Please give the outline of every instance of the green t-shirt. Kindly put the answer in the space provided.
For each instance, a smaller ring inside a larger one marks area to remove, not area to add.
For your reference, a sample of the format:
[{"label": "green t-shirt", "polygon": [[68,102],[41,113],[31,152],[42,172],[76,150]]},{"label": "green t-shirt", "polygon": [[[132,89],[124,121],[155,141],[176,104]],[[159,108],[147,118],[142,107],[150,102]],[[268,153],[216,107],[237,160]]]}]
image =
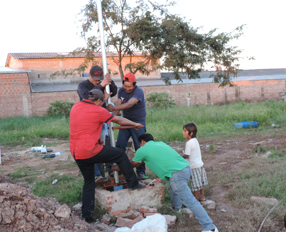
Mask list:
[{"label": "green t-shirt", "polygon": [[142,147],[137,150],[133,159],[136,162],[140,162],[144,161],[151,171],[155,173],[158,177],[164,180],[167,180],[172,177],[172,173],[179,171],[189,166],[188,162],[181,156],[172,148],[163,142],[159,142],[149,141]]}]

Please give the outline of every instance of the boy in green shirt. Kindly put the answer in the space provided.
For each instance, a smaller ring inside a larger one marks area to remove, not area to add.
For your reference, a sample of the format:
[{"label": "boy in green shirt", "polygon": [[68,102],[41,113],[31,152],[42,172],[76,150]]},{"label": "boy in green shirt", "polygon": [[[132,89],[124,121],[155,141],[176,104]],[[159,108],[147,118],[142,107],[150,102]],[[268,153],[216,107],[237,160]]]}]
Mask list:
[{"label": "boy in green shirt", "polygon": [[171,200],[173,207],[176,211],[180,211],[183,204],[192,211],[197,218],[203,229],[203,232],[218,232],[218,230],[210,218],[205,210],[202,206],[196,199],[188,186],[188,182],[190,178],[191,174],[191,169],[187,161],[181,156],[172,148],[166,144],[162,142],[154,142],[154,137],[150,134],[146,133],[141,135],[138,139],[140,143],[140,148],[136,152],[132,162],[132,167],[139,167],[145,163],[149,168],[153,172],[161,179],[170,181],[170,186],[169,190],[171,195]]}]

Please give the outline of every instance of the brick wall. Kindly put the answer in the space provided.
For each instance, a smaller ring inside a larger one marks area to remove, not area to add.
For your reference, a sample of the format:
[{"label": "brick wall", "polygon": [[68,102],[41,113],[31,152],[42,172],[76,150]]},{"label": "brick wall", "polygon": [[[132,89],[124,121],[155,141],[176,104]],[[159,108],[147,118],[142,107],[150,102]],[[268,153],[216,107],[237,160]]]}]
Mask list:
[{"label": "brick wall", "polygon": [[0,74],[0,116],[1,118],[13,116],[30,116],[32,113],[32,108],[31,95],[28,74],[26,73],[8,74]]},{"label": "brick wall", "polygon": [[[184,84],[165,86],[167,85],[142,87],[146,96],[152,92],[166,92],[170,94],[177,104],[182,105],[187,105],[186,95],[189,90],[190,94],[190,105],[205,104],[212,104],[225,103],[240,100],[257,100],[261,101],[271,99],[280,99],[279,94],[285,87],[285,80],[262,80],[258,81],[240,81],[234,82],[235,87],[230,87],[218,88],[219,84],[211,83],[190,84],[186,85]],[[44,114],[50,103],[56,100],[66,100],[71,102],[75,102],[79,101],[76,91],[51,92],[35,93],[30,93],[30,87],[27,73],[21,73],[17,74],[0,74],[0,118],[15,116],[41,116]],[[116,102],[117,98],[116,95],[111,101]]]}]

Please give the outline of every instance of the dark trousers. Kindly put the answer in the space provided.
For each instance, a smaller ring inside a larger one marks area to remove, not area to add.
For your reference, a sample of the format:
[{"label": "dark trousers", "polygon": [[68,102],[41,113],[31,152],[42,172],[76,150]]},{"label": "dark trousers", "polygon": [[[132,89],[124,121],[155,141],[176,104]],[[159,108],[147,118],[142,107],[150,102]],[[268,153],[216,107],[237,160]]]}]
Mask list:
[{"label": "dark trousers", "polygon": [[79,159],[75,160],[84,178],[84,183],[82,195],[82,217],[87,218],[92,218],[94,210],[95,191],[94,168],[94,163],[116,163],[125,177],[127,183],[127,187],[130,188],[134,187],[138,185],[138,180],[135,173],[134,174],[133,168],[125,152],[121,149],[107,146],[103,146],[103,149],[96,155],[88,159]]}]

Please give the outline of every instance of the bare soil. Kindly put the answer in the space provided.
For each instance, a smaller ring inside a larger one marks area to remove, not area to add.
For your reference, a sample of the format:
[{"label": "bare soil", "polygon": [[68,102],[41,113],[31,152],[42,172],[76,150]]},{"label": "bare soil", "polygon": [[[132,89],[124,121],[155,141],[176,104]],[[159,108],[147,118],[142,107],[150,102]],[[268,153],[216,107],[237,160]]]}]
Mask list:
[{"label": "bare soil", "polygon": [[[206,188],[206,197],[216,202],[216,210],[206,210],[219,230],[219,231],[226,232],[232,231],[236,232],[241,231],[257,231],[261,222],[266,215],[259,212],[267,212],[258,205],[251,202],[247,205],[240,205],[234,204],[232,200],[227,197],[228,192],[234,183],[241,180],[238,176],[234,176],[229,183],[223,183],[215,177],[220,173],[226,173],[226,175],[242,170],[243,166],[251,161],[256,156],[254,143],[264,141],[262,145],[269,150],[275,146],[279,149],[285,148],[285,133],[281,130],[277,130],[273,135],[259,135],[255,136],[245,133],[242,137],[232,133],[228,138],[222,138],[215,136],[212,138],[203,139],[199,138],[204,162],[210,186]],[[50,199],[41,198],[34,196],[28,188],[33,186],[28,186],[24,183],[18,183],[14,186],[11,179],[7,178],[9,174],[14,172],[17,168],[26,166],[27,167],[34,168],[44,175],[38,175],[38,178],[49,178],[51,172],[75,175],[79,174],[78,168],[69,169],[67,163],[74,162],[70,155],[69,146],[68,141],[59,141],[47,139],[42,142],[44,144],[55,141],[59,143],[52,146],[53,152],[62,152],[62,154],[52,159],[42,159],[43,155],[39,153],[32,152],[30,148],[15,147],[11,148],[6,147],[2,147],[2,163],[0,171],[0,186],[4,183],[12,189],[11,195],[16,195],[20,191],[22,194],[21,198],[27,198],[27,203],[32,200],[36,200],[41,207],[49,207],[42,202],[46,202]],[[69,220],[56,218],[57,222],[53,225],[49,225],[49,220],[42,221],[42,226],[46,226],[46,231],[108,231],[108,229],[103,230],[88,224],[80,220],[80,217],[72,212],[72,216]],[[201,227],[195,218],[189,218],[185,215],[180,214],[176,224],[170,231],[186,232],[193,231],[201,231]],[[7,227],[0,223],[0,231],[31,231],[34,222],[26,218],[16,220]],[[271,231],[282,231],[284,225],[279,225],[274,219],[268,219],[263,227],[262,232]],[[185,142],[174,142],[169,145],[179,152],[183,151]],[[10,203],[6,203],[10,208],[15,210],[17,206],[15,199],[6,197],[2,202],[10,200]],[[257,220],[249,220],[248,214],[252,214],[252,218],[254,213],[257,213]],[[4,195],[5,190],[0,189],[0,203]],[[52,209],[45,209],[45,212],[56,210],[55,205]],[[50,200],[58,207],[61,206],[54,200]],[[264,162],[256,165],[272,165]],[[213,143],[214,150],[209,149]],[[46,218],[52,218],[49,214]],[[29,212],[21,210],[25,213]]]}]

